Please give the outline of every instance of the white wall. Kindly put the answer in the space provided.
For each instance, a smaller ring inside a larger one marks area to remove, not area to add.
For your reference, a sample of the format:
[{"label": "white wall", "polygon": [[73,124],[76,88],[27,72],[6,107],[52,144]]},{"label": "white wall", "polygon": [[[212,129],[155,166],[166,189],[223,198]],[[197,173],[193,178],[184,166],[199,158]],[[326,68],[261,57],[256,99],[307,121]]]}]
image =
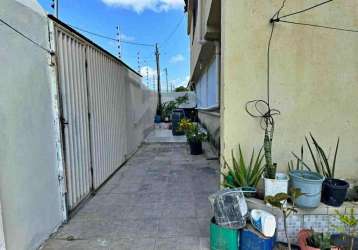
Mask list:
[{"label": "white wall", "polygon": [[[30,43],[4,25],[0,25],[0,56],[1,60],[0,75],[0,120],[1,124],[0,137],[0,198],[2,206],[3,223],[7,250],[35,249],[44,240],[60,225],[62,220],[57,171],[58,166],[56,160],[55,120],[52,110],[49,54]],[[21,0],[23,4],[15,0],[0,0],[0,17],[45,47],[48,47],[48,22],[46,17],[35,0]],[[29,8],[34,7],[35,11]]]}]

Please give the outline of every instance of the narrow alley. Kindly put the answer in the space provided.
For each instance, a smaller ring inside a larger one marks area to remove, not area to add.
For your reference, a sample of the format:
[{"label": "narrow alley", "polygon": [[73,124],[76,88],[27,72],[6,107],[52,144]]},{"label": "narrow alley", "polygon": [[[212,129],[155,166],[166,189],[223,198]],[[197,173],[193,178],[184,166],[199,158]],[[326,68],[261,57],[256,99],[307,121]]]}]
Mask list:
[{"label": "narrow alley", "polygon": [[[218,190],[218,162],[214,160],[206,160],[204,155],[195,156],[189,154],[187,144],[181,142],[173,143],[157,143],[152,135],[150,139],[151,143],[145,143],[131,159],[98,191],[96,195],[81,208],[65,226],[46,243],[43,249],[47,250],[64,249],[115,249],[124,250],[128,249],[163,250],[200,250],[209,249],[209,219],[211,215],[211,210],[208,195]],[[168,141],[168,137],[159,139]],[[163,134],[156,131],[157,135]]]}]

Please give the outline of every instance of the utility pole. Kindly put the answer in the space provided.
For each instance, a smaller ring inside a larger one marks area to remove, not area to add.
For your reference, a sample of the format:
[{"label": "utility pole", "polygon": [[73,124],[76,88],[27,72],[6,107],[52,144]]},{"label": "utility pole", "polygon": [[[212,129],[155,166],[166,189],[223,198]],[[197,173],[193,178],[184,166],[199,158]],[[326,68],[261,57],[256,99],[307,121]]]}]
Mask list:
[{"label": "utility pole", "polygon": [[118,26],[116,27],[117,31],[117,35],[118,49],[118,58],[121,59],[121,39],[120,26]]},{"label": "utility pole", "polygon": [[157,70],[157,86],[158,98],[157,115],[161,115],[161,94],[160,77],[160,55],[158,47],[158,45],[156,42],[155,49],[156,62]]},{"label": "utility pole", "polygon": [[59,5],[58,7],[58,0],[52,0],[51,8],[55,9],[54,10],[55,16],[58,20]]},{"label": "utility pole", "polygon": [[166,79],[166,92],[168,93],[169,92],[168,77],[168,71],[166,67],[164,70],[165,71]]}]

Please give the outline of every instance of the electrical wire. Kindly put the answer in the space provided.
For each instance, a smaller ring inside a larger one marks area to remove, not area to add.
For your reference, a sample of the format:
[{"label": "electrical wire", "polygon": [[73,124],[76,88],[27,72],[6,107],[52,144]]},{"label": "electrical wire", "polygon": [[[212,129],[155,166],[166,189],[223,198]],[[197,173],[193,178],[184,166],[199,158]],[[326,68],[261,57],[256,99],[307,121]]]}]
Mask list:
[{"label": "electrical wire", "polygon": [[176,32],[182,23],[185,17],[184,13],[182,17],[180,20],[176,25],[174,28],[169,34],[166,39],[165,39],[160,43],[163,44],[165,45],[162,45],[162,48],[166,47],[168,43],[168,42]]},{"label": "electrical wire", "polygon": [[97,33],[81,28],[72,25],[68,25],[72,28],[89,34],[102,38],[118,42],[120,41],[120,42],[133,45],[142,46],[152,47],[156,46],[154,44],[144,43],[135,42],[124,40],[119,40],[119,39],[107,36]]},{"label": "electrical wire", "polygon": [[295,15],[301,13],[311,10],[315,8],[323,5],[334,1],[335,0],[329,0],[322,2],[318,4],[312,6],[308,8],[295,12],[279,17],[278,17],[279,19]]},{"label": "electrical wire", "polygon": [[39,43],[33,40],[29,37],[20,31],[16,29],[16,28],[12,26],[8,23],[2,19],[0,17],[0,22],[2,23],[9,28],[25,39],[33,44],[39,48],[51,54],[52,52],[48,49],[43,46]]},{"label": "electrical wire", "polygon": [[322,25],[311,24],[307,23],[295,22],[281,19],[277,21],[280,22],[292,24],[305,26],[309,26],[319,28],[329,29],[334,30],[350,32],[358,32],[358,30],[342,28],[326,26]]},{"label": "electrical wire", "polygon": [[[279,9],[275,13],[270,20],[271,26],[271,30],[268,41],[267,48],[267,70],[266,95],[266,100],[260,99],[255,99],[247,102],[245,106],[246,112],[252,117],[256,118],[260,118],[260,125],[262,129],[270,131],[273,135],[274,127],[274,120],[273,116],[280,115],[280,110],[271,108],[270,103],[270,68],[271,44],[276,22],[272,21],[278,18],[280,13],[283,9],[287,0],[283,0],[283,1]],[[252,107],[254,111],[250,111]]]}]

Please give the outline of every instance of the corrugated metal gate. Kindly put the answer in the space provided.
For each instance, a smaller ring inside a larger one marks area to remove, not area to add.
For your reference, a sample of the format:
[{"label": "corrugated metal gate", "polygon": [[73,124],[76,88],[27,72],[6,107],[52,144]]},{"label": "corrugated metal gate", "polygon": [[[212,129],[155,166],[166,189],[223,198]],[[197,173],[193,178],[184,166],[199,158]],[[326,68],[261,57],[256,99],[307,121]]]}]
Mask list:
[{"label": "corrugated metal gate", "polygon": [[94,47],[88,47],[87,53],[88,67],[88,77],[91,112],[91,132],[93,155],[93,174],[94,188],[98,188],[125,160],[127,150],[126,143],[127,139],[126,134],[126,93],[125,74],[123,66],[117,61],[107,56],[106,54]]},{"label": "corrugated metal gate", "polygon": [[86,45],[84,42],[61,29],[57,27],[56,30],[58,74],[59,82],[59,88],[62,105],[62,117],[61,117],[65,147],[65,151],[67,194],[67,200],[69,208],[73,208],[90,193],[92,183],[91,170],[91,164],[89,124],[88,113],[89,115],[88,98],[88,93],[86,67]]},{"label": "corrugated metal gate", "polygon": [[126,65],[59,21],[54,19],[59,88],[62,110],[62,120],[67,190],[67,203],[70,210],[74,209],[80,202],[90,194],[91,190],[96,189],[135,151],[144,138],[145,132],[152,126],[156,103],[156,97],[154,93],[145,88],[141,82],[141,77]]}]

